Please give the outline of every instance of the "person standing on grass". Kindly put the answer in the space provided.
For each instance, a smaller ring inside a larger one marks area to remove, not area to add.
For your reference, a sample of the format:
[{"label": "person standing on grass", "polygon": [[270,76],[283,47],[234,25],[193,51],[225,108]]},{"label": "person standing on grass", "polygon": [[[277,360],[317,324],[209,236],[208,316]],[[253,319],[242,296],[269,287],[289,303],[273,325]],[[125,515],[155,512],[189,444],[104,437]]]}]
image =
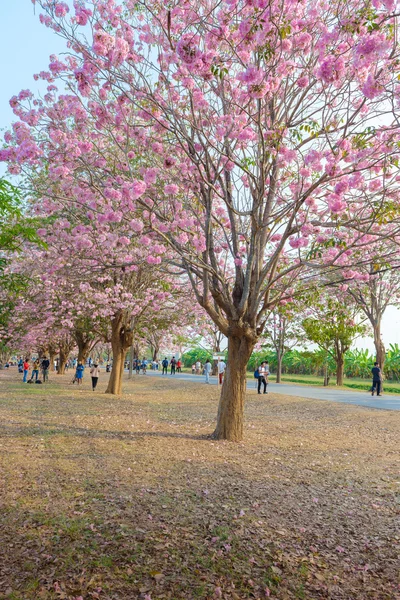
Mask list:
[{"label": "person standing on grass", "polygon": [[167,358],[166,356],[162,362],[162,375],[167,375],[168,373],[168,367],[169,363]]},{"label": "person standing on grass", "polygon": [[210,383],[209,378],[212,368],[212,367],[211,363],[209,359],[207,359],[205,365],[204,365],[205,383]]},{"label": "person standing on grass", "polygon": [[263,385],[263,393],[265,394],[268,392],[266,391],[267,385],[267,377],[269,373],[267,369],[267,362],[263,361],[260,366],[258,370],[259,371],[258,384],[258,394],[261,394],[261,385]]},{"label": "person standing on grass", "polygon": [[42,361],[41,366],[43,377],[43,383],[48,382],[48,378],[50,366],[50,361],[45,355]]},{"label": "person standing on grass", "polygon": [[381,396],[382,373],[377,361],[376,363],[375,361],[374,366],[371,370],[373,378],[371,394],[373,397],[376,389],[377,392],[377,396]]},{"label": "person standing on grass", "polygon": [[83,362],[79,362],[76,368],[75,378],[78,384],[78,386],[81,385],[83,380],[84,366],[82,363]]},{"label": "person standing on grass", "polygon": [[95,391],[98,382],[100,371],[99,367],[97,363],[94,363],[92,369],[91,367],[90,371],[92,382],[92,391]]},{"label": "person standing on grass", "polygon": [[39,372],[40,364],[38,359],[36,359],[33,364],[33,367],[30,380],[33,381],[33,380],[35,376],[35,381],[37,381],[39,376]]},{"label": "person standing on grass", "polygon": [[170,373],[171,375],[176,373],[176,366],[177,360],[176,362],[175,356],[173,356],[170,362],[170,366],[171,368]]},{"label": "person standing on grass", "polygon": [[226,369],[226,363],[222,360],[221,359],[218,363],[218,368],[219,384],[222,385],[225,371]]},{"label": "person standing on grass", "polygon": [[23,382],[27,382],[27,379],[29,371],[30,366],[29,362],[27,358],[26,357],[23,363]]}]

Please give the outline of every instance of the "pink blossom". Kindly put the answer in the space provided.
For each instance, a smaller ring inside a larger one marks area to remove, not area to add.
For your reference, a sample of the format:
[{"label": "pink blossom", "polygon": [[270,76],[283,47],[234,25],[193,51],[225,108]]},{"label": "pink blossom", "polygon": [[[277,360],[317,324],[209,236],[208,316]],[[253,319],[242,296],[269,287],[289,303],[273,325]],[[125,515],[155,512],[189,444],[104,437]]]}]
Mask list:
[{"label": "pink blossom", "polygon": [[68,5],[64,2],[56,2],[54,6],[55,13],[56,17],[61,18],[65,16],[69,11],[69,9]]},{"label": "pink blossom", "polygon": [[182,36],[178,42],[176,49],[178,55],[185,64],[191,65],[201,56],[201,52],[198,47],[199,40],[199,36],[193,34],[187,33]]},{"label": "pink blossom", "polygon": [[326,83],[333,83],[341,79],[344,75],[345,65],[343,57],[335,57],[334,55],[330,55],[323,60],[318,71],[318,76]]},{"label": "pink blossom", "polygon": [[177,185],[173,184],[168,184],[164,186],[164,193],[168,195],[174,195],[178,193],[179,189],[179,188]]},{"label": "pink blossom", "polygon": [[298,87],[302,88],[306,88],[309,84],[309,79],[307,76],[303,76],[299,78],[296,83],[297,83]]}]

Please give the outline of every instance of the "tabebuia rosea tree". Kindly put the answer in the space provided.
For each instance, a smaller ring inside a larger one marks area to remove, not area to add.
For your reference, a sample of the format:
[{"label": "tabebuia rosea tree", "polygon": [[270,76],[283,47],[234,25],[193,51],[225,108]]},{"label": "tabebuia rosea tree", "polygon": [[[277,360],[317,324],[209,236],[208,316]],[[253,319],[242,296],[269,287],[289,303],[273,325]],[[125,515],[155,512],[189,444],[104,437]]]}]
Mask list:
[{"label": "tabebuia rosea tree", "polygon": [[65,56],[51,58],[50,70],[39,75],[50,82],[47,96],[38,101],[25,91],[11,101],[20,120],[6,136],[7,146],[1,153],[13,172],[49,163],[49,176],[71,182],[70,188],[79,202],[94,202],[96,212],[101,198],[121,203],[121,220],[143,228],[141,245],[147,250],[160,243],[173,251],[171,262],[185,270],[199,303],[228,339],[228,365],[220,400],[215,438],[242,440],[247,360],[264,329],[268,311],[283,301],[289,302],[296,279],[345,266],[356,271],[363,249],[398,233],[398,164],[400,135],[396,113],[400,91],[396,9],[393,0],[350,0],[346,2],[318,0],[141,0],[99,0],[67,2],[36,0],[42,11],[40,20],[69,42]]}]

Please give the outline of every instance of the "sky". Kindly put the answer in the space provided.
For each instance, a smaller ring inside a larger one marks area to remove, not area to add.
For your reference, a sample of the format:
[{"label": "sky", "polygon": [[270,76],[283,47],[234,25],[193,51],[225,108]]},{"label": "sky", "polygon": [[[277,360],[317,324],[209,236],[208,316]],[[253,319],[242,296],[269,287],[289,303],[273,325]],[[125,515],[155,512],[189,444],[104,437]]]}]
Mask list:
[{"label": "sky", "polygon": [[[22,89],[29,89],[36,93],[44,91],[45,82],[34,82],[33,75],[48,68],[50,54],[57,54],[63,52],[65,46],[62,40],[56,36],[54,32],[41,25],[38,18],[40,9],[36,8],[36,15],[31,0],[0,0],[0,21],[2,25],[2,33],[0,37],[0,138],[15,118],[8,100]],[[386,346],[396,343],[400,344],[400,310],[389,306],[383,319],[382,336]],[[356,341],[356,347],[373,350],[373,343],[371,338],[363,338]],[[4,165],[0,164],[0,175],[5,173]]]}]

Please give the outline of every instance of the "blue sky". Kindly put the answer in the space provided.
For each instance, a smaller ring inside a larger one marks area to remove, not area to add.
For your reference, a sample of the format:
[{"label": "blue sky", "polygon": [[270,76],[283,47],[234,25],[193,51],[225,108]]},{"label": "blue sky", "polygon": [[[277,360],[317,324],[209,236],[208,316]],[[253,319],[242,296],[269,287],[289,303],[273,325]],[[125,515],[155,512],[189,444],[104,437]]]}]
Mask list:
[{"label": "blue sky", "polygon": [[[62,52],[65,47],[64,42],[55,35],[53,31],[41,25],[39,21],[39,9],[32,4],[31,0],[0,0],[0,21],[1,25],[0,46],[0,130],[7,129],[14,117],[8,100],[22,89],[31,89],[34,93],[44,89],[44,83],[33,81],[33,75],[43,70],[47,70],[49,54]],[[4,166],[0,164],[0,173],[4,173]]]},{"label": "blue sky", "polygon": [[[35,94],[44,90],[46,84],[42,82],[35,82],[32,75],[48,68],[50,54],[63,52],[65,48],[64,42],[51,30],[41,25],[39,21],[39,8],[36,6],[36,14],[31,0],[0,0],[0,21],[1,25],[0,46],[0,106],[0,138],[15,118],[9,105],[9,99],[23,89],[31,89]],[[400,342],[400,311],[390,306],[383,321],[383,337],[385,344]],[[366,347],[372,350],[373,346],[371,338],[358,341],[356,345],[360,347]],[[0,163],[0,175],[5,172],[4,164]]]}]

